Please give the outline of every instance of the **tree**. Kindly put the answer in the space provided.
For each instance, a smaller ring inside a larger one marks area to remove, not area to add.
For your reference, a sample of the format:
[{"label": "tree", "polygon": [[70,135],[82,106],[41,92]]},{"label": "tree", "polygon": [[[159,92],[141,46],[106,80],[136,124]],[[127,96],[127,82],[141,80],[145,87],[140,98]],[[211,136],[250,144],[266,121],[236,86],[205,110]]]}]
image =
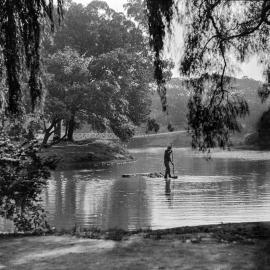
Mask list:
[{"label": "tree", "polygon": [[146,1],[144,0],[128,0],[124,7],[127,13],[127,16],[131,18],[137,22],[140,29],[144,32],[148,34],[148,25],[146,7]]},{"label": "tree", "polygon": [[71,5],[65,14],[65,18],[61,26],[57,31],[51,47],[49,45],[46,49],[54,52],[60,49],[61,50],[68,46],[74,49],[80,54],[89,57],[97,56],[101,54],[107,53],[115,49],[121,48],[125,48],[129,50],[141,50],[145,49],[145,41],[142,37],[142,33],[135,23],[127,19],[123,13],[119,13],[110,8],[106,2],[102,1],[93,1],[84,8],[82,5],[73,3]]},{"label": "tree", "polygon": [[0,54],[0,114],[1,118],[0,120],[2,121],[6,106],[6,95],[7,91],[6,82],[5,84],[6,79],[4,70],[4,66],[3,59]]},{"label": "tree", "polygon": [[[70,118],[70,114],[67,108],[65,103],[59,97],[55,97],[58,95],[55,91],[54,96],[47,95],[45,103],[45,109],[43,119],[42,118],[43,122],[44,135],[42,144],[43,146],[47,145],[48,141],[50,137],[53,133],[57,133],[59,127],[61,130],[61,121],[65,121],[67,127],[67,122],[68,122]],[[60,138],[61,134],[60,135],[58,139],[60,140],[65,138],[67,135],[67,128],[64,136],[64,137]]]},{"label": "tree", "polygon": [[72,140],[73,133],[76,123],[85,122],[91,123],[98,131],[103,131],[107,128],[111,128],[115,134],[123,140],[127,140],[130,136],[134,134],[134,125],[139,125],[146,121],[147,117],[150,112],[149,88],[149,78],[151,78],[147,72],[151,70],[148,66],[150,61],[145,62],[144,58],[140,58],[138,54],[132,53],[128,53],[123,49],[116,50],[92,59],[81,56],[75,51],[67,47],[64,51],[60,51],[52,55],[47,62],[47,70],[52,74],[47,84],[48,92],[45,109],[46,115],[46,122],[50,123],[45,134],[44,141],[45,145],[48,138],[55,130],[57,123],[62,120],[66,120],[67,132],[67,139]]},{"label": "tree", "polygon": [[[60,99],[64,102],[71,116],[73,115],[70,110],[71,106],[84,102],[82,106],[75,115],[75,123],[87,122],[100,131],[104,131],[109,128],[123,140],[127,140],[134,132],[134,128],[147,120],[150,112],[150,96],[154,81],[153,72],[152,56],[147,49],[147,43],[142,31],[137,27],[135,23],[125,17],[124,14],[115,12],[105,2],[93,1],[85,9],[82,5],[72,4],[67,11],[63,25],[56,33],[52,44],[45,46],[45,52],[53,53],[54,63],[50,62],[48,72],[54,74],[49,87],[50,96],[61,94],[57,89],[65,88],[69,90],[64,92]],[[69,71],[73,65],[69,60],[65,46],[69,45],[70,51],[77,54],[76,58],[89,59],[88,72],[84,79],[77,80],[74,71],[63,74],[64,70]],[[66,99],[70,92],[70,86],[78,86],[83,83],[88,96],[78,101],[75,97],[79,92],[74,92],[71,104],[67,104]]]},{"label": "tree", "polygon": [[[143,56],[143,52],[140,51],[136,52],[129,52],[124,49],[117,49],[108,53],[100,55],[99,57],[93,59],[90,63],[88,68],[90,72],[91,79],[95,81],[105,81],[119,89],[119,93],[113,98],[115,99],[114,104],[122,98],[126,100],[126,111],[125,113],[132,123],[138,126],[147,120],[147,116],[149,115],[151,102],[150,97],[150,84],[153,80],[152,72],[153,68],[151,63],[151,59]],[[119,112],[121,115],[121,110]]]},{"label": "tree", "polygon": [[57,128],[57,127],[62,120],[65,120],[66,128],[67,131],[65,135],[67,136],[68,140],[73,140],[73,132],[76,125],[76,117],[82,116],[90,105],[89,103],[91,99],[90,94],[89,73],[87,68],[91,58],[80,56],[77,52],[67,46],[63,51],[59,51],[47,59],[47,72],[52,75],[48,75],[47,84],[48,94],[46,102],[45,113],[45,122],[51,123],[45,128],[46,132],[45,133],[43,144],[46,144],[49,137]]},{"label": "tree", "polygon": [[[22,72],[25,68],[29,73],[28,80],[28,84],[31,96],[32,104],[33,110],[38,99],[42,94],[42,88],[40,66],[40,54],[41,28],[47,19],[49,19],[52,30],[54,25],[53,12],[54,8],[53,4],[53,0],[46,1],[36,0],[27,1],[19,0],[3,0],[0,4],[0,47],[3,55],[6,78],[8,101],[7,99],[8,111],[11,115],[19,115],[22,111],[22,103],[21,76]],[[63,0],[57,0],[57,11],[60,19],[62,16]]]},{"label": "tree", "polygon": [[147,6],[151,44],[155,52],[155,77],[160,86],[164,83],[162,68],[159,62],[167,26],[171,30],[171,23],[176,9],[185,28],[184,49],[180,67],[182,74],[190,78],[195,78],[194,92],[189,104],[188,124],[192,137],[193,146],[204,150],[210,147],[218,146],[225,147],[229,142],[230,132],[239,130],[237,118],[245,116],[248,112],[248,107],[246,102],[238,96],[232,95],[230,91],[230,82],[227,75],[232,66],[232,55],[242,61],[252,54],[268,54],[269,48],[270,5],[268,0],[254,1],[211,0],[183,1],[180,10],[174,1],[163,1],[147,0]]}]

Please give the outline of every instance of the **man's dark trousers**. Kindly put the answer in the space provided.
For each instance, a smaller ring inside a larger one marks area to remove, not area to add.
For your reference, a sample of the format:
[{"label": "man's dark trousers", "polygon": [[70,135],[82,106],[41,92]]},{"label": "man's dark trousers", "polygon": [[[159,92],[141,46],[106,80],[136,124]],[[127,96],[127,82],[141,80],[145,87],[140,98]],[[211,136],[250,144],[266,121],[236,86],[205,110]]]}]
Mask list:
[{"label": "man's dark trousers", "polygon": [[165,176],[163,177],[167,178],[168,176],[171,177],[170,170],[169,162],[166,162],[164,163],[165,167]]}]

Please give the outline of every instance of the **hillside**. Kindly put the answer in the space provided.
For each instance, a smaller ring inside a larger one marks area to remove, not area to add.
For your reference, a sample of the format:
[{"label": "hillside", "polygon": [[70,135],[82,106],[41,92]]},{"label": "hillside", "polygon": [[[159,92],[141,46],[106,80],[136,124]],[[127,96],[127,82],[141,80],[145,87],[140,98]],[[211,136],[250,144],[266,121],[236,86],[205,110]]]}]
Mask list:
[{"label": "hillside", "polygon": [[[169,113],[168,120],[166,115],[162,113],[160,99],[157,93],[154,94],[152,100],[151,117],[157,120],[161,127],[160,131],[166,131],[167,123],[170,121],[176,130],[182,130],[186,127],[186,123],[187,105],[189,95],[189,91],[184,85],[184,81],[178,78],[173,78],[167,85],[167,96],[169,107]],[[262,114],[268,107],[268,103],[262,104],[258,96],[257,92],[261,82],[245,77],[241,79],[232,78],[232,86],[234,89],[234,91],[242,95],[247,101],[249,105],[250,113],[245,119],[241,119],[240,121],[243,127],[243,133],[248,133],[256,130],[256,125]]]},{"label": "hillside", "polygon": [[154,93],[152,99],[151,114],[151,118],[154,118],[159,123],[161,132],[167,132],[167,126],[170,121],[173,125],[176,130],[181,130],[185,129],[186,125],[187,104],[189,95],[189,91],[184,85],[184,81],[177,78],[173,78],[170,82],[167,83],[167,98],[169,106],[168,107],[168,116],[162,112],[162,109],[159,95],[156,93]]},{"label": "hillside", "polygon": [[[184,81],[178,78],[172,78],[167,84],[167,98],[169,106],[168,112],[169,112],[168,116],[162,112],[162,109],[159,95],[155,92],[152,96],[151,114],[150,117],[155,119],[160,126],[159,133],[168,131],[167,128],[168,123],[172,123],[175,130],[184,130],[187,126],[186,118],[187,110],[187,104],[190,94],[190,90],[185,86]],[[247,101],[249,105],[250,114],[244,119],[239,119],[243,128],[242,133],[242,137],[246,134],[254,132],[256,130],[259,119],[269,106],[268,103],[262,104],[257,93],[261,82],[246,77],[241,79],[232,78],[232,86],[236,92],[242,95]],[[86,124],[76,131],[86,133],[91,130],[91,126]],[[141,127],[137,128],[137,134],[144,134],[146,129],[144,125]],[[238,134],[235,135],[242,141]]]}]

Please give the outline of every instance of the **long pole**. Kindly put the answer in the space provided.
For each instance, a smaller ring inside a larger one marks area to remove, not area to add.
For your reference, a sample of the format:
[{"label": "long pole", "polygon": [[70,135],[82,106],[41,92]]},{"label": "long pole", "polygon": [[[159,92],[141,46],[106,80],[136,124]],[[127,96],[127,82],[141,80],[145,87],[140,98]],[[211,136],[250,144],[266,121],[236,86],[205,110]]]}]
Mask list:
[{"label": "long pole", "polygon": [[[173,167],[173,179],[174,179],[175,179],[174,164],[173,151],[172,152],[172,161],[173,165],[172,163]],[[173,181],[172,192],[172,203],[174,200],[174,180]]]}]

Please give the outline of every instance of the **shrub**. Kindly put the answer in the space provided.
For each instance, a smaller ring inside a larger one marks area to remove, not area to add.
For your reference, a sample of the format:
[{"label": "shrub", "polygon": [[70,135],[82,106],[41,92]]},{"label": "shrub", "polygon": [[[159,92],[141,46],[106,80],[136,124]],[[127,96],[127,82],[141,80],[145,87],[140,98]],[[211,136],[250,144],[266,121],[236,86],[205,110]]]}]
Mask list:
[{"label": "shrub", "polygon": [[147,122],[146,133],[153,131],[156,133],[158,132],[160,127],[158,123],[157,123],[155,119],[149,119]]},{"label": "shrub", "polygon": [[20,231],[31,231],[48,230],[48,225],[45,219],[45,212],[40,203],[40,195],[47,182],[47,180],[50,175],[49,169],[53,166],[40,158],[38,154],[40,147],[38,141],[34,140],[20,142],[22,141],[11,141],[8,136],[2,132],[0,135],[0,216],[9,219],[13,221],[17,230]]}]

